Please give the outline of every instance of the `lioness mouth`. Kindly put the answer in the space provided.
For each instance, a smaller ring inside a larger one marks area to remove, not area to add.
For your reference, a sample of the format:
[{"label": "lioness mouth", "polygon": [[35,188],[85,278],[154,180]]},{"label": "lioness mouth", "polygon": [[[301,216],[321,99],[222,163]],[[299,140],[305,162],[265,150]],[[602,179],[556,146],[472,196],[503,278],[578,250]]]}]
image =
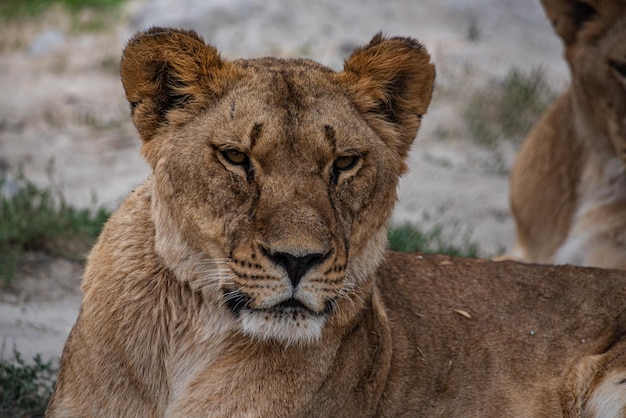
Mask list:
[{"label": "lioness mouth", "polygon": [[329,314],[333,308],[333,301],[329,300],[326,303],[322,311],[317,311],[313,310],[298,300],[292,297],[280,303],[274,307],[273,307],[268,310],[275,311],[282,311],[291,313],[300,311],[301,312],[303,311],[312,315],[317,316],[321,316]]},{"label": "lioness mouth", "polygon": [[244,309],[251,311],[281,313],[292,313],[300,311],[317,316],[327,314],[330,308],[330,303],[323,312],[318,312],[311,309],[301,302],[293,297],[285,300],[269,308],[253,308],[249,306],[250,299],[239,291],[227,295],[227,299],[228,305],[232,312],[237,316]]},{"label": "lioness mouth", "polygon": [[278,308],[297,308],[306,310],[310,311],[310,309],[308,308],[303,304],[299,301],[293,298],[291,298],[282,302],[275,307]]}]

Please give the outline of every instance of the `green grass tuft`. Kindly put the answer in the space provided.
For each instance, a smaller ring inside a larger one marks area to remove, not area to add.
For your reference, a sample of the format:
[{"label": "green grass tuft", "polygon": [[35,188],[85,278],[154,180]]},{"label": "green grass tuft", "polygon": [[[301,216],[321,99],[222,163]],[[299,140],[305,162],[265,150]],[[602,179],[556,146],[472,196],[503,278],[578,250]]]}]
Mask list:
[{"label": "green grass tuft", "polygon": [[0,417],[43,417],[54,386],[54,380],[50,362],[43,362],[39,354],[33,360],[33,364],[26,364],[18,351],[14,349],[15,361],[9,362],[0,358]]},{"label": "green grass tuft", "polygon": [[488,84],[490,87],[476,92],[471,98],[468,105],[463,114],[463,118],[468,128],[469,134],[476,143],[487,146],[496,145],[499,140],[511,140],[519,142],[524,138],[528,131],[555,98],[555,93],[550,87],[542,70],[538,68],[526,74],[519,69],[513,68],[503,80],[493,80]]},{"label": "green grass tuft", "polygon": [[126,0],[2,0],[0,3],[0,15],[3,19],[8,20],[19,18],[37,17],[49,9],[54,6],[61,6],[71,13],[75,14],[84,10],[92,10],[96,12],[106,12],[117,11],[119,7]]},{"label": "green grass tuft", "polygon": [[403,252],[416,252],[444,254],[463,257],[476,258],[479,254],[479,247],[477,243],[471,241],[467,233],[463,234],[460,244],[454,244],[451,236],[444,234],[442,226],[436,226],[429,230],[425,231],[416,225],[408,222],[402,224],[389,226],[388,235],[389,246],[393,250]]},{"label": "green grass tuft", "polygon": [[[41,189],[22,176],[18,176],[16,180],[17,191],[10,196],[0,195],[0,287],[9,285],[14,277],[16,270],[27,251],[42,251],[52,255],[75,259],[82,259],[99,234],[110,213],[102,208],[95,211],[87,209],[77,209],[67,205],[49,189]],[[0,190],[6,181],[0,178]]]}]

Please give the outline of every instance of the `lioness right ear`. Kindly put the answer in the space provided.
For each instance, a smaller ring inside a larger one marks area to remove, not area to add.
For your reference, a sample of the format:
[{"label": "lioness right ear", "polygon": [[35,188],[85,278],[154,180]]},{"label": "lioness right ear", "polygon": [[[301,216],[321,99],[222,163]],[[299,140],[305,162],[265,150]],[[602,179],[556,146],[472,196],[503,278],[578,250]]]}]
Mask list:
[{"label": "lioness right ear", "polygon": [[127,99],[131,105],[133,121],[143,141],[148,142],[157,132],[161,126],[183,124],[196,112],[205,108],[228,89],[231,82],[237,78],[237,69],[221,59],[216,49],[205,44],[201,37],[195,32],[155,27],[143,32],[139,33],[130,40],[123,53],[120,72]]},{"label": "lioness right ear", "polygon": [[602,35],[606,29],[612,26],[616,19],[622,15],[625,3],[624,0],[542,0],[542,4],[547,15],[552,24],[555,31],[565,44],[566,49],[572,47],[579,42],[593,42],[595,38]]},{"label": "lioness right ear", "polygon": [[578,33],[585,23],[594,17],[597,13],[596,9],[589,2],[581,0],[542,0],[542,4],[547,15],[552,24],[554,29],[558,36],[562,38],[566,46],[568,46],[575,42]]}]

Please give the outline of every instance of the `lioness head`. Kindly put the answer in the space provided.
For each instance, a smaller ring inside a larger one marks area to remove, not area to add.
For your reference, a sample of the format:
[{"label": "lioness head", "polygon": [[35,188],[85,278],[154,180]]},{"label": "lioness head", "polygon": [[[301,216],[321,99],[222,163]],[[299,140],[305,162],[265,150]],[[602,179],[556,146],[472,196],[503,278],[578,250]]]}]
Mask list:
[{"label": "lioness head", "polygon": [[[610,140],[607,145],[613,147],[617,155],[626,161],[626,0],[542,0],[547,13],[557,33],[563,40],[565,47],[565,55],[571,70],[575,104],[580,108],[580,114],[586,115],[589,121],[578,127],[589,137],[604,136]],[[591,126],[597,127],[599,131],[588,131]],[[602,146],[602,142],[598,140],[598,145]]]},{"label": "lioness head", "polygon": [[152,168],[152,218],[156,228],[155,249],[175,276],[207,294],[232,328],[255,338],[288,344],[310,342],[320,337],[328,323],[359,311],[352,305],[367,294],[369,278],[381,260],[386,241],[386,226],[395,200],[398,177],[405,169],[404,160],[430,102],[435,70],[425,49],[413,39],[375,36],[368,45],[357,50],[346,61],[343,71],[336,72],[308,60],[255,59],[226,62],[194,32],[153,28],[132,38],[125,50],[121,67],[122,79],[135,124],[143,142],[142,152]]}]

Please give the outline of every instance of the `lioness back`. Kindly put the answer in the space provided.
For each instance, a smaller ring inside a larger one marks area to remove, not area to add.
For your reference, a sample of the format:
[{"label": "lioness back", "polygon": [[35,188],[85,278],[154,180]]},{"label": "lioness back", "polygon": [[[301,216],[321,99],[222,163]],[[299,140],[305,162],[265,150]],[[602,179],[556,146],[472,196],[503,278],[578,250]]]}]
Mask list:
[{"label": "lioness back", "polygon": [[407,154],[430,102],[435,73],[426,49],[413,39],[377,36],[346,59],[343,71],[335,72],[308,60],[264,59],[225,61],[194,32],[154,27],[133,37],[123,52],[121,78],[152,175],[130,195],[110,219],[90,255],[82,283],[83,297],[80,313],[64,349],[59,376],[47,413],[49,417],[208,417],[219,416],[300,417],[435,416],[618,416],[624,409],[624,352],[626,276],[619,272],[523,265],[394,253],[386,250],[386,229],[396,197],[397,178],[405,171]]}]

